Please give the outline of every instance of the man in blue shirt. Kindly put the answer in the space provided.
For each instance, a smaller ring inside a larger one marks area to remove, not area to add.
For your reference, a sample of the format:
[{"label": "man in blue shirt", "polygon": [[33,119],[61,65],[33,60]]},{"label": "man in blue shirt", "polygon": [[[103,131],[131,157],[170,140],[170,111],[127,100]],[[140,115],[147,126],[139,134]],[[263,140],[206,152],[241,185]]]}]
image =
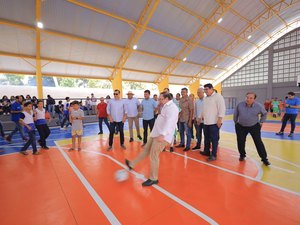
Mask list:
[{"label": "man in blue shirt", "polygon": [[24,141],[27,141],[27,139],[24,134],[24,131],[22,126],[19,122],[22,111],[22,106],[23,98],[20,96],[16,96],[16,100],[11,106],[11,120],[15,123],[16,127],[15,128],[6,138],[7,141],[10,142],[11,142],[12,136],[18,131],[20,131],[21,136]]},{"label": "man in blue shirt", "polygon": [[141,103],[143,115],[143,127],[144,131],[143,136],[144,134],[143,143],[142,147],[143,146],[147,143],[148,131],[148,125],[150,128],[150,132],[152,131],[154,124],[155,120],[154,117],[154,113],[157,107],[157,103],[152,99],[150,99],[150,92],[149,90],[145,90],[144,93],[144,98]]},{"label": "man in blue shirt", "polygon": [[288,98],[285,102],[286,113],[285,113],[283,118],[282,119],[282,125],[280,131],[275,135],[282,135],[284,134],[284,130],[286,126],[288,120],[292,121],[291,122],[291,130],[288,136],[288,137],[292,137],[294,133],[295,127],[296,126],[295,123],[298,113],[298,109],[300,109],[300,99],[296,97],[294,92],[289,92],[288,94]]}]

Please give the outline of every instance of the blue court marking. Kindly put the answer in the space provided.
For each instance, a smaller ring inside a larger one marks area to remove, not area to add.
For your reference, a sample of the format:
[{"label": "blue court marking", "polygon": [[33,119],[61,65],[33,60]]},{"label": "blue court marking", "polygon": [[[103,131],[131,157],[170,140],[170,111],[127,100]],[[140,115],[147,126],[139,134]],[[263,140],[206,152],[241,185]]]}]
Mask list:
[{"label": "blue court marking", "polygon": [[[5,151],[0,152],[0,155],[8,154],[16,152],[19,152],[22,147],[25,143],[21,138],[21,137],[18,131],[13,137],[12,139],[12,143],[11,144],[9,143],[5,140],[0,137],[0,151],[3,150]],[[54,140],[55,141],[57,141],[71,138],[71,127],[69,126],[67,130],[68,131],[60,130],[60,127],[54,128],[50,128],[51,132],[50,136],[47,139],[47,145],[50,146],[55,146]],[[88,124],[84,124],[84,130],[83,137],[97,135],[99,131],[99,127],[98,123],[92,123]],[[109,131],[105,124],[103,122],[103,132],[108,135]],[[128,130],[128,124],[126,121],[124,125],[124,130]],[[36,138],[38,141],[39,137],[37,130],[36,131]],[[140,119],[140,129],[142,126],[141,120]],[[31,145],[28,149],[28,150],[32,150],[32,149]],[[5,134],[9,134],[11,132],[9,132]],[[37,144],[37,147],[39,147],[39,144]]]},{"label": "blue court marking", "polygon": [[[288,137],[288,131],[282,136],[276,135],[275,132],[268,132],[262,131],[261,134],[263,138],[268,138],[282,140],[290,140],[299,141],[300,139],[300,133],[295,133],[293,137]],[[226,132],[235,133],[235,126],[233,121],[231,120],[225,120],[223,123],[221,130]],[[279,121],[274,121],[270,122],[268,121],[265,123],[271,123],[275,122],[282,123]],[[300,124],[300,123],[297,123],[297,125]]]}]

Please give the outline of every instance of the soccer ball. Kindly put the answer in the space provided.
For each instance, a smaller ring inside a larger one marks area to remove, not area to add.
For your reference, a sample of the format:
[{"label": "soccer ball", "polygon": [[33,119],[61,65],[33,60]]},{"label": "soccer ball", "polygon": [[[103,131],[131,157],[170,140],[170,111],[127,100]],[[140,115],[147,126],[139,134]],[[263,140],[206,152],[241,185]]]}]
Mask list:
[{"label": "soccer ball", "polygon": [[118,182],[122,182],[128,179],[129,175],[127,171],[125,169],[121,169],[117,171],[116,171],[114,175],[116,181]]}]

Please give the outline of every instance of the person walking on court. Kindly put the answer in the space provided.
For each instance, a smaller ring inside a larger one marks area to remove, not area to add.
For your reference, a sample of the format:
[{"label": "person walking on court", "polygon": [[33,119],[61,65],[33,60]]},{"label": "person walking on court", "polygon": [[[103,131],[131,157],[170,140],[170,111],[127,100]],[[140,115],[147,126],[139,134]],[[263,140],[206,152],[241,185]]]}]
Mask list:
[{"label": "person walking on court", "polygon": [[24,109],[22,113],[20,115],[19,122],[22,127],[23,124],[25,132],[28,133],[29,138],[25,144],[20,151],[20,153],[24,155],[28,155],[28,153],[26,151],[31,144],[33,151],[33,155],[36,155],[40,153],[37,151],[35,130],[34,119],[34,115],[32,109],[32,103],[30,102],[26,102],[24,105]]},{"label": "person walking on court", "polygon": [[109,146],[107,150],[112,150],[113,139],[115,132],[117,126],[120,133],[120,144],[121,148],[126,149],[125,145],[124,144],[124,122],[126,121],[127,113],[124,101],[121,99],[120,92],[117,88],[115,91],[114,89],[114,99],[111,99],[108,104],[107,108],[107,112],[110,123]]},{"label": "person walking on court", "polygon": [[127,115],[129,128],[130,136],[130,141],[128,142],[132,142],[134,141],[133,136],[133,122],[135,123],[136,133],[137,131],[137,136],[139,140],[142,140],[140,133],[139,121],[138,112],[140,104],[139,100],[138,99],[133,97],[134,93],[131,91],[130,91],[126,94],[128,97],[127,101],[126,99],[125,101],[125,105],[127,109]]},{"label": "person walking on court", "polygon": [[150,175],[149,179],[142,183],[143,186],[150,186],[158,183],[159,160],[159,156],[161,152],[167,145],[172,143],[173,139],[174,131],[176,127],[176,123],[178,119],[178,107],[173,103],[171,95],[168,93],[162,92],[159,97],[159,100],[163,105],[162,111],[158,116],[155,123],[152,131],[151,131],[149,140],[141,153],[132,161],[125,159],[125,163],[130,170],[134,168],[137,164],[145,158],[145,157],[150,156]]},{"label": "person walking on court", "polygon": [[285,113],[282,119],[282,125],[280,131],[275,135],[284,135],[284,131],[287,123],[290,119],[291,125],[291,130],[288,136],[289,137],[293,137],[296,125],[296,123],[295,123],[298,113],[299,108],[300,110],[300,99],[297,97],[296,97],[294,92],[288,92],[288,97],[285,101]]},{"label": "person walking on court", "polygon": [[102,97],[100,98],[100,102],[97,106],[97,114],[99,122],[99,133],[97,134],[103,134],[103,125],[102,127],[103,122],[103,120],[109,130],[108,116],[107,113],[107,103],[104,102],[104,98]]},{"label": "person walking on court", "polygon": [[34,111],[34,116],[35,124],[39,134],[40,138],[38,141],[38,142],[43,149],[49,149],[46,143],[46,139],[49,137],[50,133],[51,133],[46,121],[46,119],[45,117],[46,111],[43,106],[44,106],[43,100],[38,100],[37,108]]},{"label": "person walking on court", "polygon": [[[210,157],[206,161],[215,161],[217,157],[217,153],[219,140],[219,131],[222,125],[222,121],[225,115],[226,108],[225,103],[223,96],[215,92],[212,84],[208,83],[209,84],[204,85],[204,89],[206,96],[203,101],[201,112],[201,117],[204,121],[204,150],[199,153]],[[212,144],[212,151],[210,154],[210,144]]]},{"label": "person walking on court", "polygon": [[92,115],[96,115],[96,110],[97,102],[97,98],[93,96],[95,95],[92,93],[91,96],[91,101],[92,111]]},{"label": "person walking on court", "polygon": [[5,141],[11,142],[12,136],[18,131],[19,131],[21,136],[24,141],[25,141],[29,140],[25,137],[23,128],[19,122],[22,111],[22,106],[23,98],[20,96],[16,96],[15,99],[16,99],[14,103],[11,106],[11,119],[15,124],[16,125],[14,130],[5,138],[7,140]]},{"label": "person walking on court", "polygon": [[258,153],[262,161],[266,166],[271,165],[267,158],[267,153],[264,145],[261,138],[261,128],[267,117],[267,112],[262,104],[256,102],[255,100],[257,96],[254,92],[248,92],[246,95],[246,100],[239,103],[236,107],[234,112],[233,119],[234,120],[237,139],[238,149],[240,156],[239,160],[244,161],[246,154],[245,148],[246,138],[249,132],[251,135],[256,147]]},{"label": "person walking on court", "polygon": [[195,103],[194,120],[195,127],[196,131],[196,136],[197,142],[196,146],[191,149],[194,151],[200,150],[201,146],[202,137],[203,127],[204,129],[204,124],[202,120],[201,119],[201,112],[204,96],[204,90],[202,87],[197,89],[197,94],[199,98]]},{"label": "person walking on court", "polygon": [[73,150],[75,149],[76,137],[77,135],[78,141],[78,151],[82,150],[81,149],[81,140],[83,133],[83,126],[84,112],[83,110],[79,108],[79,102],[77,101],[73,101],[71,104],[73,108],[70,112],[70,121],[72,124],[72,131],[71,129],[72,135],[72,147],[68,150]]},{"label": "person walking on court", "polygon": [[144,131],[143,136],[143,142],[142,146],[145,146],[147,142],[148,134],[148,125],[150,128],[150,132],[152,131],[154,124],[155,121],[154,114],[157,109],[157,104],[154,100],[150,98],[150,92],[149,90],[145,90],[144,93],[144,98],[141,103],[142,116],[143,120],[143,127]]}]

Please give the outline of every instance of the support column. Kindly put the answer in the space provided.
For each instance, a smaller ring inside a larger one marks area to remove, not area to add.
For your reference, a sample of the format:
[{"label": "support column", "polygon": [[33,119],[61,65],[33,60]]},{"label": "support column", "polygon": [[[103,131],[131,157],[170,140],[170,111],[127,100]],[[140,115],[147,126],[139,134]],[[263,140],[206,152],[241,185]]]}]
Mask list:
[{"label": "support column", "polygon": [[197,91],[200,86],[200,80],[199,79],[197,80],[191,84],[189,86],[190,93],[194,94],[195,97],[197,97]]},{"label": "support column", "polygon": [[116,75],[112,81],[111,79],[112,83],[112,87],[114,91],[116,89],[120,90],[121,96],[123,99],[122,84],[122,71],[123,70],[119,69],[116,71]]},{"label": "support column", "polygon": [[265,98],[270,99],[273,97],[273,56],[274,44],[273,44],[268,48],[269,52],[267,53],[269,53],[268,60],[268,75],[267,92]]},{"label": "support column", "polygon": [[215,84],[214,89],[217,90],[218,93],[221,94],[222,94],[222,84],[220,83],[216,85]]},{"label": "support column", "polygon": [[[36,79],[37,95],[38,99],[43,99],[43,93],[42,76],[41,68],[40,51],[40,30],[37,26],[36,29]],[[36,24],[41,21],[41,0],[36,0]]]},{"label": "support column", "polygon": [[169,78],[167,75],[161,82],[157,84],[159,91],[159,93],[163,92],[164,88],[169,88]]}]

